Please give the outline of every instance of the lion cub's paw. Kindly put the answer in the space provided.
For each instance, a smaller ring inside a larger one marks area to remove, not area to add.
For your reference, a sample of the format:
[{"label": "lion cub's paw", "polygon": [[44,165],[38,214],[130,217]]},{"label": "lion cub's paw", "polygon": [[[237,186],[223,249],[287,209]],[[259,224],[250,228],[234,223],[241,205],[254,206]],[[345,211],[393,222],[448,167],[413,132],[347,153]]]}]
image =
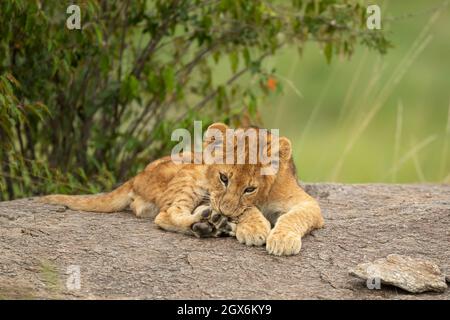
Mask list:
[{"label": "lion cub's paw", "polygon": [[207,222],[203,221],[199,222],[197,222],[193,224],[191,228],[195,236],[199,237],[200,238],[208,237],[212,237],[214,229],[212,225]]},{"label": "lion cub's paw", "polygon": [[265,243],[268,236],[270,232],[270,223],[267,221],[262,221],[259,223],[252,224],[250,223],[238,223],[236,229],[236,237],[239,242],[245,244],[249,246],[261,246]]},{"label": "lion cub's paw", "polygon": [[282,256],[283,255],[294,255],[299,253],[301,249],[302,244],[301,237],[292,232],[285,232],[281,231],[273,230],[269,235],[267,239],[266,249],[270,254]]},{"label": "lion cub's paw", "polygon": [[194,210],[193,214],[199,214],[201,217],[201,221],[193,224],[192,226],[192,230],[196,236],[201,237],[209,237],[230,236],[234,236],[236,231],[236,224],[228,220],[228,218],[212,210],[209,206],[205,205],[201,205]]},{"label": "lion cub's paw", "polygon": [[225,216],[217,212],[215,212],[211,210],[209,215],[207,219],[210,223],[214,225],[214,226],[217,230],[219,232],[218,235],[222,235],[235,236],[236,232],[236,223],[229,221],[228,217]]}]

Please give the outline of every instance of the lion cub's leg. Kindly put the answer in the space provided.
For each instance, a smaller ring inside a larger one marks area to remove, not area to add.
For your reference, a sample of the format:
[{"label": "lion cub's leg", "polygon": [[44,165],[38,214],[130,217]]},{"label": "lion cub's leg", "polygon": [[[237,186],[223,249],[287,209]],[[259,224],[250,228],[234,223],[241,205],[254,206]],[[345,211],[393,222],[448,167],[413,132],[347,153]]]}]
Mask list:
[{"label": "lion cub's leg", "polygon": [[314,200],[309,200],[291,207],[289,211],[279,217],[274,227],[267,238],[266,250],[271,254],[278,255],[293,255],[299,253],[302,245],[301,238],[311,230],[322,227],[324,223],[318,203]]},{"label": "lion cub's leg", "polygon": [[136,216],[136,217],[140,218],[149,217],[155,217],[159,210],[157,206],[153,203],[149,202],[147,202],[141,197],[131,192],[129,195],[132,199],[132,203],[131,201],[130,207]]},{"label": "lion cub's leg", "polygon": [[163,206],[163,207],[155,219],[155,223],[160,227],[168,231],[178,232],[188,234],[195,234],[192,229],[192,226],[196,223],[202,220],[202,211],[193,211],[200,203],[202,199],[201,192],[196,192],[190,189],[186,191],[182,191],[178,193],[173,201],[169,201],[168,204]]},{"label": "lion cub's leg", "polygon": [[201,213],[191,214],[193,208],[187,207],[175,206],[171,206],[165,211],[160,211],[155,220],[156,225],[167,231],[178,232],[192,235],[194,233],[191,228],[194,224],[202,220]]},{"label": "lion cub's leg", "polygon": [[264,244],[270,232],[271,228],[270,222],[266,219],[259,209],[252,207],[240,216],[239,220],[236,227],[236,237],[238,240],[240,242],[250,246],[260,246]]}]

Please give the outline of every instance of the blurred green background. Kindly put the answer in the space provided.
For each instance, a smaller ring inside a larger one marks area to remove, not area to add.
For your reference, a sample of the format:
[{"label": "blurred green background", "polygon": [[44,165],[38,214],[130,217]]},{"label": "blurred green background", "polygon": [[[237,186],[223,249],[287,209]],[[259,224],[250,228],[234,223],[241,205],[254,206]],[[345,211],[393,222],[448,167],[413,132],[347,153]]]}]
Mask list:
[{"label": "blurred green background", "polygon": [[365,48],[357,47],[351,59],[334,59],[328,66],[317,43],[309,43],[306,47],[303,56],[299,57],[296,50],[285,49],[267,63],[276,69],[285,93],[270,98],[262,109],[263,123],[267,128],[279,128],[282,135],[288,136],[293,141],[294,155],[300,178],[305,181],[372,182],[450,182],[450,58],[450,8],[442,1],[376,1],[382,8],[383,27],[394,45],[384,57]]},{"label": "blurred green background", "polygon": [[[311,182],[328,181],[351,183],[387,182],[398,183],[450,182],[450,38],[450,0],[377,1],[361,0],[222,0],[218,1],[198,0],[169,1],[149,0],[87,0],[80,3],[83,29],[77,31],[66,28],[67,8],[71,1],[18,1],[0,3],[0,200],[50,193],[94,193],[109,189],[133,176],[151,161],[169,153],[177,141],[170,141],[171,133],[178,128],[193,129],[194,120],[202,121],[204,129],[213,122],[224,122],[234,127],[252,124],[279,129],[281,134],[291,139],[300,179]],[[365,24],[366,6],[377,3],[382,9],[382,31],[368,30]]]}]

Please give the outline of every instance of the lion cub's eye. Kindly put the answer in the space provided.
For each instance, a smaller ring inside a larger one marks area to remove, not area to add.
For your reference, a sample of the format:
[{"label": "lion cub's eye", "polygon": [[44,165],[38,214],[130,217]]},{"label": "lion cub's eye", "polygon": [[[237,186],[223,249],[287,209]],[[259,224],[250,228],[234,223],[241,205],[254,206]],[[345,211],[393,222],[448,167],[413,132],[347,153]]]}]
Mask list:
[{"label": "lion cub's eye", "polygon": [[256,189],[256,187],[247,187],[244,191],[244,193],[249,194],[249,193],[253,193]]},{"label": "lion cub's eye", "polygon": [[223,175],[225,174],[220,173],[220,179],[222,183],[223,183],[226,187],[228,183],[228,179],[227,176]]}]

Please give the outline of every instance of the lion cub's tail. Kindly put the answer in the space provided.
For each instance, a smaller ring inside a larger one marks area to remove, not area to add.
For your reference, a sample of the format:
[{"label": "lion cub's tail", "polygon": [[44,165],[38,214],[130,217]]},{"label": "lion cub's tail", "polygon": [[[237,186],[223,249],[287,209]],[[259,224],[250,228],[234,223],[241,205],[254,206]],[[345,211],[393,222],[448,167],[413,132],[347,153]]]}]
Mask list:
[{"label": "lion cub's tail", "polygon": [[129,194],[132,188],[132,181],[130,180],[111,192],[92,195],[50,195],[39,198],[39,200],[45,203],[58,204],[65,205],[71,209],[78,210],[96,212],[103,212],[107,213],[119,211],[125,209],[130,204],[132,200]]}]

